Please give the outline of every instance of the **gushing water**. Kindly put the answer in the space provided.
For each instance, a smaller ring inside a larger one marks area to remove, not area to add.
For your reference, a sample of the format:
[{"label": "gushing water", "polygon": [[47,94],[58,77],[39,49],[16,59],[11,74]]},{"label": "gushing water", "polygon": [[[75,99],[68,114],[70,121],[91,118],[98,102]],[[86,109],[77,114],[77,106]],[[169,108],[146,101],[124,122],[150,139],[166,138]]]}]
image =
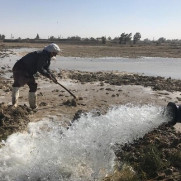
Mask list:
[{"label": "gushing water", "polygon": [[80,119],[74,122],[72,126],[68,129],[62,127],[59,121],[55,119],[51,120],[44,120],[34,123],[29,123],[28,132],[24,133],[17,133],[10,136],[4,144],[5,144],[0,150],[0,180],[7,181],[43,181],[47,180],[54,181],[88,181],[99,180],[113,170],[115,156],[112,148],[115,143],[119,143],[121,144],[132,141],[137,138],[142,136],[149,131],[158,126],[162,123],[167,121],[163,114],[163,108],[148,105],[144,106],[135,106],[128,105],[126,106],[120,106],[110,109],[107,114],[99,116],[95,116],[91,113],[86,115],[82,115]]}]

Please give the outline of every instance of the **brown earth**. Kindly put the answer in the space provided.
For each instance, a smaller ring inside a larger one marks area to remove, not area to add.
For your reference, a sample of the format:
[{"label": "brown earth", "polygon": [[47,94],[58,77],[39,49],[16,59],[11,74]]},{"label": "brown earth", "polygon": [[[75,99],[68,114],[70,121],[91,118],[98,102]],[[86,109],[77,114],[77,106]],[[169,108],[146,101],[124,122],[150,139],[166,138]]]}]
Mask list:
[{"label": "brown earth", "polygon": [[[161,77],[151,77],[132,74],[113,72],[100,72],[94,73],[90,72],[66,71],[55,73],[58,81],[72,92],[77,98],[76,102],[72,100],[73,97],[61,87],[48,80],[40,75],[36,76],[38,84],[38,89],[37,93],[38,97],[38,108],[34,110],[29,109],[28,100],[28,87],[25,86],[20,89],[20,96],[18,109],[11,106],[11,91],[12,79],[7,79],[3,78],[4,73],[8,71],[11,72],[8,67],[6,67],[0,71],[0,135],[0,139],[6,139],[6,137],[14,132],[27,130],[25,129],[29,121],[38,121],[45,117],[57,116],[60,121],[66,126],[70,125],[70,120],[75,119],[75,116],[79,116],[79,112],[88,112],[94,109],[103,114],[108,110],[108,108],[114,105],[126,104],[130,103],[136,105],[152,104],[158,106],[166,106],[168,102],[181,103],[181,80],[165,79]],[[130,154],[135,153],[136,157],[136,162],[133,158],[133,165],[140,163],[142,160],[137,158],[143,155],[142,151],[151,143],[159,148],[161,143],[163,151],[162,158],[165,162],[167,151],[171,155],[178,151],[180,155],[180,133],[175,132],[179,130],[180,126],[178,123],[175,127],[179,127],[175,130],[174,127],[162,127],[144,136],[147,138],[139,140],[133,144],[124,146],[123,149],[116,153],[119,159],[122,160],[128,155],[132,158]],[[95,46],[83,46],[61,45],[64,50],[63,56],[78,56],[78,51],[83,56],[87,55],[92,57],[93,51],[95,56],[102,56],[111,51],[112,46],[108,48],[107,52],[104,46],[97,47]],[[181,168],[179,164],[173,164],[154,172],[155,174],[151,177],[146,177],[154,180],[158,180],[158,178],[166,179],[179,180],[181,177]],[[121,47],[115,47],[118,51],[114,55],[118,56],[121,49]],[[141,148],[140,154],[136,153],[137,148]],[[6,46],[10,47],[14,45],[6,44]],[[34,47],[35,45],[27,44],[30,46]],[[102,47],[105,51],[100,51]],[[168,172],[169,168],[173,171]],[[43,46],[38,44],[36,45],[41,47]],[[172,172],[171,176],[168,174],[166,174]],[[172,175],[175,174],[175,179]],[[162,144],[166,142],[168,144]],[[172,50],[169,51],[173,53]],[[130,159],[130,164],[132,163]]]},{"label": "brown earth", "polygon": [[[82,45],[61,44],[57,43],[63,51],[62,51],[61,55],[67,57],[71,56],[76,57],[131,57],[135,58],[140,57],[164,57],[177,58],[181,58],[181,45],[174,44],[162,45],[154,45],[156,44],[150,45],[116,45],[118,44],[112,45]],[[36,48],[41,48],[47,45],[48,44],[36,43],[8,43],[0,42],[0,49],[3,48],[19,48],[23,47]]]}]

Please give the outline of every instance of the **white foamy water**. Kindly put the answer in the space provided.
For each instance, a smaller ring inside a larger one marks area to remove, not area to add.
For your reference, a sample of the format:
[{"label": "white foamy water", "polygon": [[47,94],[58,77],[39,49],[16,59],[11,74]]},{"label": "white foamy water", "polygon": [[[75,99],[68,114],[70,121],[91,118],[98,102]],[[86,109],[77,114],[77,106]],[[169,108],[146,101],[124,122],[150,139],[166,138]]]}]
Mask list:
[{"label": "white foamy water", "polygon": [[19,133],[11,135],[0,150],[0,181],[43,181],[47,180],[54,181],[88,181],[99,180],[113,170],[115,156],[112,148],[115,143],[119,143],[121,144],[132,141],[137,138],[142,137],[143,135],[167,120],[162,114],[164,108],[148,105],[135,107],[130,105],[126,106],[121,106],[112,108],[106,115],[96,116],[90,113],[87,115],[82,115],[80,119],[74,122],[72,126],[68,130],[62,127],[59,121],[55,119],[45,120],[35,123],[30,123],[28,127],[28,132],[24,133]]}]

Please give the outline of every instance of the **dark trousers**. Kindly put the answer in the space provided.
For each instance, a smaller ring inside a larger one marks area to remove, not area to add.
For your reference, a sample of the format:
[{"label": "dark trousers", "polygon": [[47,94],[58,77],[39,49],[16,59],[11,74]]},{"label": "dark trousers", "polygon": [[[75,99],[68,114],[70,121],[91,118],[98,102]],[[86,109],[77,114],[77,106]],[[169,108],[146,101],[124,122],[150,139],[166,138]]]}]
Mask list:
[{"label": "dark trousers", "polygon": [[29,92],[36,92],[37,90],[37,84],[33,75],[29,75],[26,70],[21,69],[17,67],[15,68],[14,66],[13,71],[13,76],[14,80],[13,87],[21,87],[25,85],[26,83],[29,87]]}]

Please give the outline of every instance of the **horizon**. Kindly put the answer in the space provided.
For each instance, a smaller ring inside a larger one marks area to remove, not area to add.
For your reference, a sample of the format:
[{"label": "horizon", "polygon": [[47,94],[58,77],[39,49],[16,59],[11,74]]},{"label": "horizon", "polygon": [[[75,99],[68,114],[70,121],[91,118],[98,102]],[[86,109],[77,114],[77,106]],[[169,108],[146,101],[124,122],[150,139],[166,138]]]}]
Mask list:
[{"label": "horizon", "polygon": [[[59,40],[68,39],[74,37],[78,37],[82,40],[85,39],[89,38],[87,39],[94,38],[95,40],[97,39],[99,39],[105,36],[97,37],[81,37],[77,35],[75,36],[69,37],[71,36],[65,37],[55,37],[53,36],[54,39],[52,40]],[[152,40],[148,38],[142,39],[141,37],[140,41],[148,40],[151,41],[157,41],[161,38],[165,38],[166,41],[175,41],[173,40],[177,41],[176,40],[180,41],[181,39],[168,39],[165,37],[159,37],[158,39],[154,39],[154,37]],[[34,38],[28,38],[30,37],[22,38],[20,37],[16,38],[12,36],[13,37],[7,38],[5,36],[5,40],[18,40],[20,38],[21,40],[25,40],[28,39],[32,40],[36,39],[37,34]],[[38,40],[49,40],[50,37],[44,38],[39,37]],[[119,36],[115,37],[111,37],[111,40],[114,40],[114,38],[121,38],[119,37],[121,36],[117,37]],[[133,33],[131,37],[131,41],[133,41],[133,37],[134,35]],[[107,39],[110,37],[104,37]],[[0,34],[0,35],[4,35],[2,34]]]},{"label": "horizon", "polygon": [[64,38],[78,36],[84,38],[112,37],[110,38],[120,37],[121,33],[132,33],[132,37],[138,31],[141,35],[141,41],[147,38],[150,40],[156,40],[163,37],[169,40],[177,39],[181,39],[181,32],[179,31],[181,27],[180,22],[181,13],[180,11],[181,1],[177,0],[172,1],[168,0],[152,0],[151,2],[148,0],[99,0],[98,2],[95,0],[90,1],[86,0],[62,0],[46,1],[40,0],[36,1],[34,0],[30,1],[26,0],[8,0],[6,1],[0,0],[2,9],[0,13],[1,17],[1,25],[0,34],[4,34],[6,39],[11,39],[13,36],[15,40],[20,37],[23,39],[27,38],[34,39],[38,33],[41,39],[47,39],[51,36]]}]

